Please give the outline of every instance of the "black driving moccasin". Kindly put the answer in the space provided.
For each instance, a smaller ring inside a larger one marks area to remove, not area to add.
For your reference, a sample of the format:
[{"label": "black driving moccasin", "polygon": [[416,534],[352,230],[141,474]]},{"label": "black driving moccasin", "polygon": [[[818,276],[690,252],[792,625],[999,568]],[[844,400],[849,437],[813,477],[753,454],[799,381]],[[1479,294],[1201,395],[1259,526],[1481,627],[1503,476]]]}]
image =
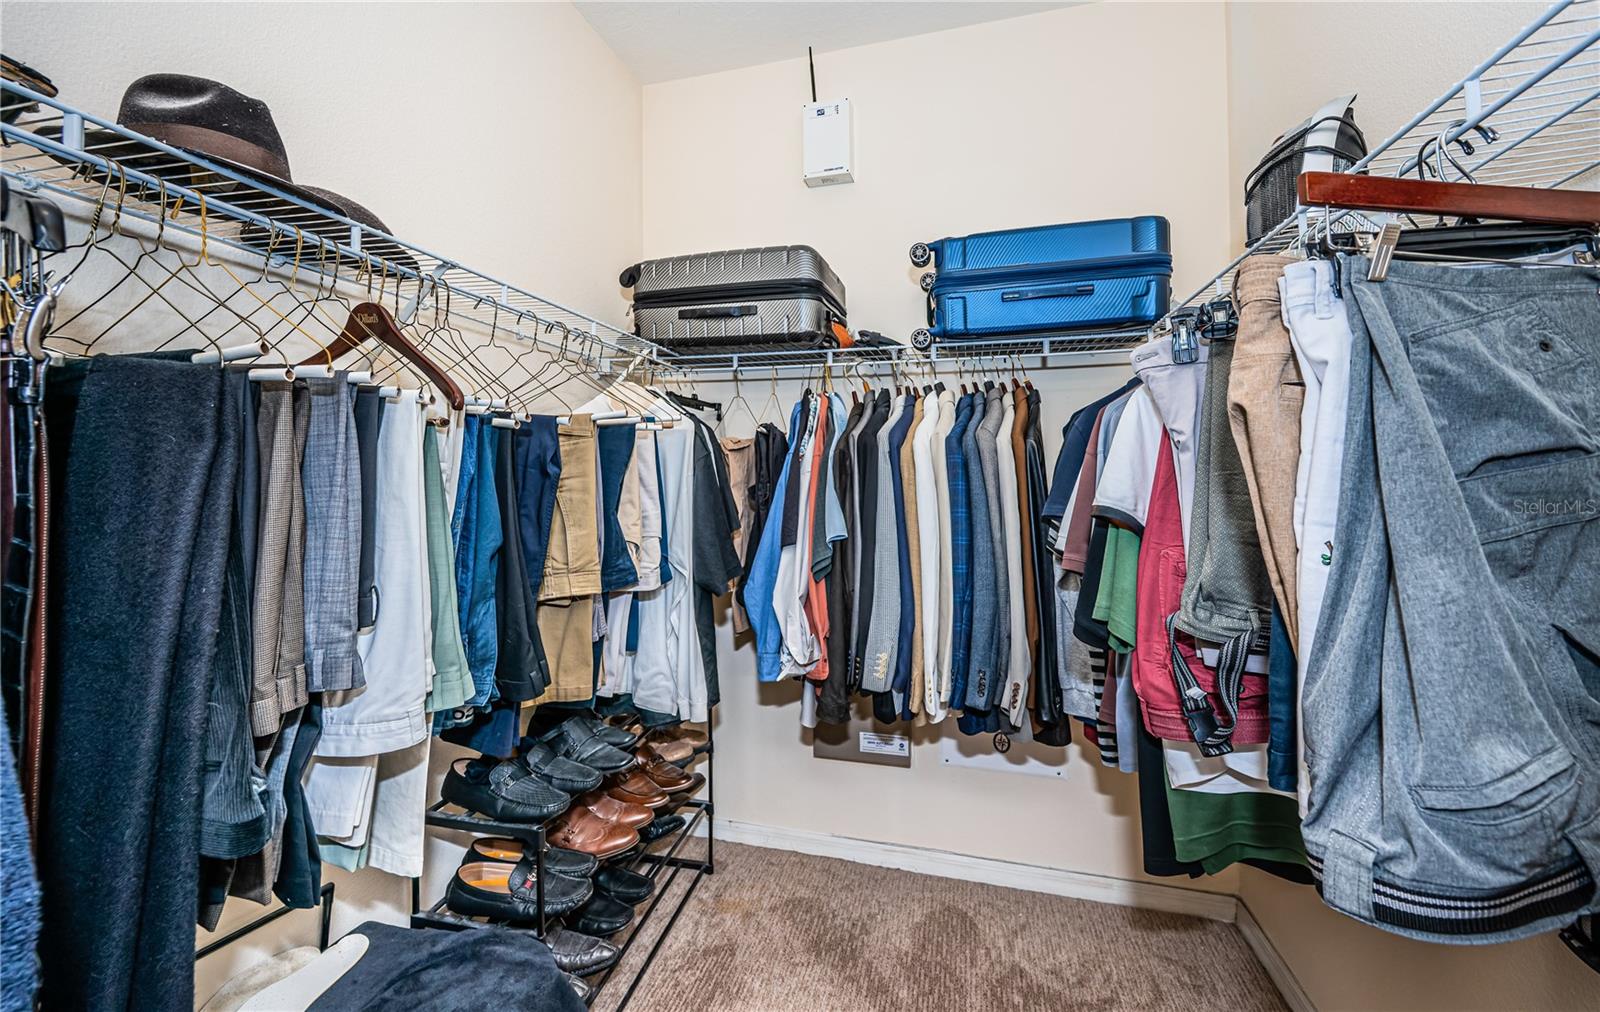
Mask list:
[{"label": "black driving moccasin", "polygon": [[542,822],[565,811],[570,803],[569,795],[537,777],[520,764],[513,762],[497,762],[487,759],[462,760],[453,763],[441,787],[441,797],[448,802],[490,818],[505,822],[528,823]]},{"label": "black driving moccasin", "polygon": [[569,720],[548,733],[542,740],[561,756],[605,773],[618,772],[631,766],[636,758],[630,753],[606,744],[600,737]]},{"label": "black driving moccasin", "polygon": [[[463,864],[475,861],[506,862],[515,863],[531,853],[523,841],[505,838],[481,837],[473,840],[464,855]],[[561,847],[547,846],[544,856],[544,869],[573,878],[590,878],[598,867],[598,859],[591,855]]]},{"label": "black driving moccasin", "polygon": [[599,938],[561,927],[551,927],[543,940],[551,950],[556,964],[564,972],[585,975],[596,973],[617,963],[620,951],[616,945]]},{"label": "black driving moccasin", "polygon": [[[494,862],[472,862],[459,867],[446,892],[446,904],[451,911],[464,916],[481,916],[497,921],[536,923],[540,918],[533,861],[526,857],[514,865]],[[545,915],[553,917],[567,914],[593,898],[593,882],[546,872],[544,879]]]},{"label": "black driving moccasin", "polygon": [[633,920],[634,912],[633,906],[596,892],[587,902],[564,918],[566,925],[574,930],[587,934],[602,937],[610,936],[626,927]]},{"label": "black driving moccasin", "polygon": [[596,888],[599,892],[630,905],[636,905],[649,897],[653,891],[654,881],[647,876],[623,867],[611,865],[599,870],[594,879]]},{"label": "black driving moccasin", "polygon": [[577,723],[581,729],[594,734],[607,744],[619,749],[631,751],[638,743],[640,736],[624,728],[608,724],[592,714],[579,714],[569,719],[568,723]]},{"label": "black driving moccasin", "polygon": [[673,814],[657,818],[650,824],[639,830],[640,839],[645,845],[683,828],[686,821],[684,816],[677,814]]},{"label": "black driving moccasin", "polygon": [[532,773],[547,781],[559,789],[573,795],[582,794],[594,789],[601,781],[604,775],[600,770],[573,760],[557,753],[549,744],[536,743],[518,758],[519,762]]}]

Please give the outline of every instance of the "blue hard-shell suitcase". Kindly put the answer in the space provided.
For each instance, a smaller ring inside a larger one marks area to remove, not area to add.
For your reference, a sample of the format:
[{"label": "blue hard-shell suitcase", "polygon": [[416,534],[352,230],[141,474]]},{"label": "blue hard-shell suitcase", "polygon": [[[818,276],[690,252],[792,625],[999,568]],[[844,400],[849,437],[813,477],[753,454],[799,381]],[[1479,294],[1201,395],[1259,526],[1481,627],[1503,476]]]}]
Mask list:
[{"label": "blue hard-shell suitcase", "polygon": [[926,349],[934,339],[957,337],[977,338],[1137,326],[1157,322],[1168,311],[1172,263],[1168,220],[1159,215],[996,231],[915,244],[910,251],[913,265],[937,267],[922,276],[922,288],[929,293],[929,326],[912,334],[913,346]]}]

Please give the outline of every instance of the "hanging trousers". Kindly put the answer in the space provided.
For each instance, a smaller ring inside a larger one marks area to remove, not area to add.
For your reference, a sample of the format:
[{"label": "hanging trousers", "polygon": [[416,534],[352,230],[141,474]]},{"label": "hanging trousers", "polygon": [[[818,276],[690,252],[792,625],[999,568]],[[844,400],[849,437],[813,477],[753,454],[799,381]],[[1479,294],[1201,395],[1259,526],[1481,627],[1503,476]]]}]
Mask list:
[{"label": "hanging trousers", "polygon": [[201,781],[207,710],[237,472],[237,415],[223,413],[223,373],[218,368],[149,358],[103,356],[63,366],[47,389],[55,509],[49,611],[56,649],[49,664],[52,692],[40,830],[40,879],[48,901],[40,943],[46,1008],[158,1010],[193,1008],[193,942],[198,882]]}]

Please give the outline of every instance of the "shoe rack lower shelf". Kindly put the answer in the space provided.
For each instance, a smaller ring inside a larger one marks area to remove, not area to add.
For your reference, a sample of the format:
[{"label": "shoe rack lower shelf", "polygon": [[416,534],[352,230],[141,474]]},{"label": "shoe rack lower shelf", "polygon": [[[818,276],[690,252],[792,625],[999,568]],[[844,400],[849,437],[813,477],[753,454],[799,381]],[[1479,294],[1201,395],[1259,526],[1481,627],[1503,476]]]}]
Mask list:
[{"label": "shoe rack lower shelf", "polygon": [[[614,1008],[619,1012],[627,1005],[702,878],[714,872],[711,824],[712,800],[688,799],[662,810],[658,815],[686,814],[683,826],[657,839],[640,845],[603,863],[617,865],[652,879],[654,887],[619,942],[616,934],[607,939],[619,948],[615,960],[592,973],[585,1002],[591,1005],[609,983],[664,902],[680,874],[692,874],[687,886],[672,904],[665,926],[658,932],[642,963],[628,979],[626,992]],[[427,811],[426,825],[477,834],[513,837],[531,845],[539,855],[537,873],[542,879],[544,838],[543,826],[500,822],[447,808],[442,800]],[[542,940],[550,925],[543,917],[536,928],[462,916],[449,910],[443,897],[424,910],[421,906],[420,879],[413,879],[411,927],[461,930],[498,926],[530,935],[532,941]],[[703,858],[683,857],[680,852],[702,821],[706,824],[706,846]]]}]

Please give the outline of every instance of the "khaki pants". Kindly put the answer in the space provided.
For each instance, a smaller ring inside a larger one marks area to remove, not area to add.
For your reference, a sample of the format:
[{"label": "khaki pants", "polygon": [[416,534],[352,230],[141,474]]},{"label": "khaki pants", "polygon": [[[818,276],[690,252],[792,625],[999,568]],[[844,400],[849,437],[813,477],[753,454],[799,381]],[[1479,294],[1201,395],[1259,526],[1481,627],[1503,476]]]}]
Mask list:
[{"label": "khaki pants", "polygon": [[594,681],[593,637],[594,625],[593,597],[585,595],[557,600],[541,601],[537,608],[537,621],[550,672],[550,684],[544,694],[539,697],[539,703],[587,700],[593,695]]},{"label": "khaki pants", "polygon": [[1294,501],[1305,387],[1281,313],[1278,280],[1293,257],[1257,256],[1245,260],[1236,274],[1234,295],[1240,317],[1228,382],[1228,416],[1251,497],[1258,536],[1273,592],[1293,644],[1297,646],[1297,550],[1294,527]]},{"label": "khaki pants", "polygon": [[596,513],[598,490],[596,454],[596,429],[589,415],[573,415],[569,424],[558,427],[561,468],[545,566],[539,592],[540,602],[601,593],[601,568]]}]

